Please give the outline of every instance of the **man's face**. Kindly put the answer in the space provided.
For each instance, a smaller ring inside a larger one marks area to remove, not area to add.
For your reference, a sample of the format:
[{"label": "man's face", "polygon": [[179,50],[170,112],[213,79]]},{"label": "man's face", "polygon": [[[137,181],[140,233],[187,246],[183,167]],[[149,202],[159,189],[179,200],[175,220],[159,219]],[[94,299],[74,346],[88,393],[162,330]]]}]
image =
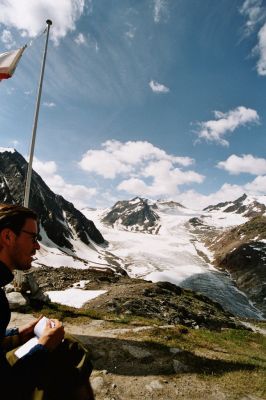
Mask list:
[{"label": "man's face", "polygon": [[15,236],[14,242],[12,247],[10,250],[10,257],[12,261],[13,268],[19,270],[27,270],[31,268],[31,264],[33,260],[33,256],[40,247],[39,243],[36,240],[36,235],[38,232],[38,227],[37,223],[34,219],[28,218],[30,219],[26,219],[25,223],[21,230],[19,234]]}]

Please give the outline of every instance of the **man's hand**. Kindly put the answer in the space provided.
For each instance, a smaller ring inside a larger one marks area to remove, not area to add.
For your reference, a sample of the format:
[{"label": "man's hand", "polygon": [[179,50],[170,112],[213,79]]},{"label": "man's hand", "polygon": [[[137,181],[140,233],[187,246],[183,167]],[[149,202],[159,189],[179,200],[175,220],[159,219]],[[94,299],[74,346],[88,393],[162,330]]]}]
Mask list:
[{"label": "man's hand", "polygon": [[19,336],[21,344],[23,344],[25,343],[34,336],[34,329],[35,325],[39,322],[42,317],[41,315],[40,317],[32,322],[31,322],[24,326],[19,328]]},{"label": "man's hand", "polygon": [[55,349],[62,341],[64,337],[64,328],[61,322],[55,319],[52,319],[46,322],[46,326],[41,337],[39,339],[38,343],[41,344],[51,351]]}]

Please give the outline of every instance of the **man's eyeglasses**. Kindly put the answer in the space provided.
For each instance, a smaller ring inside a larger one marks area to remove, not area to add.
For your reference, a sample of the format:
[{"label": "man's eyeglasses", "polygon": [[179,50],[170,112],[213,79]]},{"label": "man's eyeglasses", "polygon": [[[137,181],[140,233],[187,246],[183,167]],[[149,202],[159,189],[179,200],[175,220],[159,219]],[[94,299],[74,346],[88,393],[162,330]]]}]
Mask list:
[{"label": "man's eyeglasses", "polygon": [[39,233],[35,233],[24,230],[21,230],[21,232],[23,232],[31,236],[32,240],[33,243],[37,243],[37,242],[42,240],[42,238],[40,234]]}]

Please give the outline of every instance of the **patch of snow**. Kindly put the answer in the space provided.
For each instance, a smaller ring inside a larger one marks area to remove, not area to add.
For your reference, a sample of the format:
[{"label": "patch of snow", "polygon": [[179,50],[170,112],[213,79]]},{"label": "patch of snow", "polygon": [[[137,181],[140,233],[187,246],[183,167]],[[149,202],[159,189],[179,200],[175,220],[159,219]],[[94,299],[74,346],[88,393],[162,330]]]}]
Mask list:
[{"label": "patch of snow", "polygon": [[129,201],[129,204],[136,204],[140,202],[140,197],[139,199],[138,197],[134,199]]},{"label": "patch of snow", "polygon": [[206,255],[210,261],[213,261],[214,257],[212,252],[201,242],[198,241],[196,242],[197,241],[193,242],[194,245],[197,250],[200,251]]},{"label": "patch of snow", "polygon": [[97,245],[91,242],[89,246],[84,243],[76,237],[76,239],[69,239],[70,243],[72,244],[75,251],[74,252],[69,249],[65,248],[57,248],[56,246],[48,237],[42,226],[40,228],[40,233],[42,237],[42,241],[40,243],[40,249],[36,253],[36,258],[32,265],[36,267],[42,266],[42,265],[55,268],[63,267],[67,267],[79,269],[84,269],[88,268],[93,265],[99,268],[104,268],[108,265],[107,261],[103,258],[102,251]]},{"label": "patch of snow", "polygon": [[82,307],[85,303],[107,292],[106,290],[85,290],[74,288],[70,288],[65,290],[59,291],[47,291],[46,293],[49,297],[51,301],[57,303],[68,306],[78,308]]},{"label": "patch of snow", "polygon": [[[226,228],[236,226],[244,223],[248,221],[248,218],[243,216],[239,214],[231,213],[226,213],[219,211],[212,211],[207,214],[207,217],[209,217],[208,221],[208,225],[218,228]],[[206,212],[205,215],[206,217]]]},{"label": "patch of snow", "polygon": [[13,148],[8,148],[0,147],[0,153],[8,152],[13,153],[15,153],[15,149]]}]

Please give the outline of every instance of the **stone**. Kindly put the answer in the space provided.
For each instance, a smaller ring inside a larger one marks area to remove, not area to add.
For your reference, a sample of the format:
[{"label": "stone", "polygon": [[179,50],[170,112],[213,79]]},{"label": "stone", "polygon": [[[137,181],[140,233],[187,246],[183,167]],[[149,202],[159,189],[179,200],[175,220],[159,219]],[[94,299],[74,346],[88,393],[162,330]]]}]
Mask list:
[{"label": "stone", "polygon": [[104,385],[104,379],[102,377],[98,376],[97,377],[91,378],[90,381],[93,391],[97,394],[98,393],[103,389]]},{"label": "stone", "polygon": [[175,354],[182,352],[182,350],[178,348],[170,348],[169,352],[170,350],[170,353]]},{"label": "stone", "polygon": [[5,286],[5,291],[6,293],[10,293],[15,291],[15,289],[13,285],[14,284],[9,283],[11,284],[9,284]]},{"label": "stone", "polygon": [[17,292],[10,292],[12,293],[7,293],[7,297],[10,307],[11,310],[15,310],[28,304],[28,301],[21,293]]},{"label": "stone", "polygon": [[147,386],[146,384],[145,388],[150,391],[156,390],[159,390],[163,388],[163,386],[160,382],[159,380],[155,380],[151,381]]},{"label": "stone", "polygon": [[176,373],[181,372],[187,372],[189,370],[188,366],[187,366],[178,360],[174,359],[173,362],[173,366],[174,370]]},{"label": "stone", "polygon": [[135,358],[140,359],[146,358],[151,356],[151,353],[148,351],[139,347],[134,346],[130,345],[123,345],[122,348]]}]

